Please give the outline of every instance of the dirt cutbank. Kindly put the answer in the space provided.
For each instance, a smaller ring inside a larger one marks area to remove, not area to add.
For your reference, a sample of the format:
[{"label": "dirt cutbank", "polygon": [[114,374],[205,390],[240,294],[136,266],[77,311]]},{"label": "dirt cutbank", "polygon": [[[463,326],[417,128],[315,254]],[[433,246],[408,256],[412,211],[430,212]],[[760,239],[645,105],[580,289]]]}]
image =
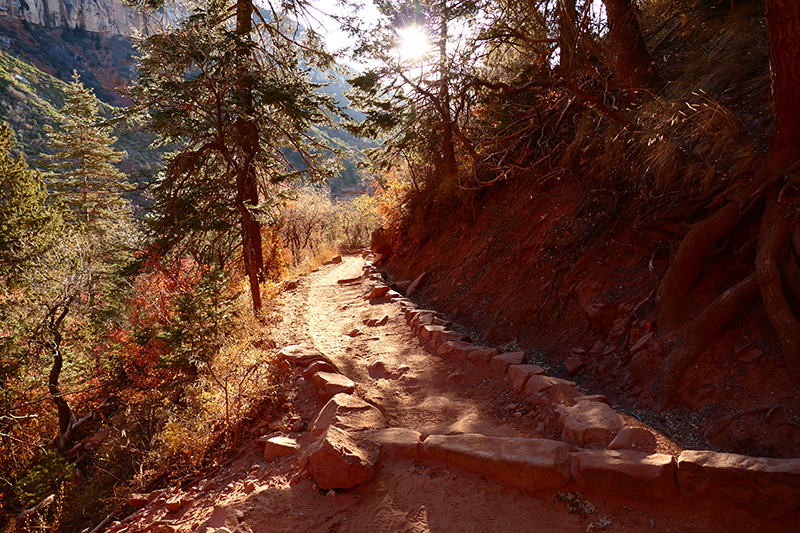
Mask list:
[{"label": "dirt cutbank", "polygon": [[[728,451],[747,455],[784,458],[800,456],[800,389],[791,383],[781,356],[779,344],[759,301],[745,310],[720,335],[683,377],[674,406],[662,413],[654,412],[660,365],[680,335],[660,336],[655,306],[655,291],[686,226],[636,227],[632,220],[619,218],[618,212],[633,212],[604,190],[587,190],[577,182],[563,179],[558,187],[541,192],[522,182],[504,184],[470,205],[451,210],[431,210],[421,223],[413,224],[395,244],[396,251],[384,268],[393,280],[413,279],[422,272],[427,272],[426,281],[415,296],[423,306],[438,309],[487,345],[512,347],[525,350],[530,361],[546,366],[549,374],[574,380],[590,391],[607,395],[613,402],[689,448]],[[724,284],[741,277],[753,251],[746,246],[758,224],[744,219],[732,237],[720,245],[712,259],[706,262],[703,281],[691,292],[687,316],[708,304],[722,292]]]}]

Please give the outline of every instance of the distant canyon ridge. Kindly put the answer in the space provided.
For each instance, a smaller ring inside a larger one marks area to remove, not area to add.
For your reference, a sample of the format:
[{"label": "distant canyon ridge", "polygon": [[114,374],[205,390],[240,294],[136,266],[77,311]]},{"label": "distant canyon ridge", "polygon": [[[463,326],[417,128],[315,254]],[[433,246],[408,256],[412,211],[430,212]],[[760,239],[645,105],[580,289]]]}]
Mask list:
[{"label": "distant canyon ridge", "polygon": [[188,10],[181,4],[170,2],[168,7],[155,13],[147,13],[128,7],[119,0],[0,0],[0,17],[9,17],[50,28],[67,27],[71,29],[79,28],[87,31],[114,35],[131,36],[136,30],[148,34],[159,25],[172,23],[178,14],[184,13]]}]

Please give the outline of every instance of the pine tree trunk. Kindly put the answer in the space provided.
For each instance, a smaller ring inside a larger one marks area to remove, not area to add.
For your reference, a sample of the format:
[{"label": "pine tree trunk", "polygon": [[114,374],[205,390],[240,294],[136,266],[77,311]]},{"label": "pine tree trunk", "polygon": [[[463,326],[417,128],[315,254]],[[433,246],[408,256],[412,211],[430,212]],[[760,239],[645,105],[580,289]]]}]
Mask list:
[{"label": "pine tree trunk", "polygon": [[457,165],[455,153],[453,126],[450,104],[449,79],[449,67],[447,57],[447,48],[449,11],[446,0],[441,1],[441,20],[439,49],[440,55],[440,112],[443,130],[442,147],[442,153],[446,180],[454,179],[456,173]]},{"label": "pine tree trunk", "polygon": [[631,0],[603,0],[607,11],[609,30],[615,57],[616,67],[624,83],[629,102],[636,101],[638,92],[643,88],[650,85],[657,81],[658,77],[653,68],[651,57],[646,47],[634,6]]},{"label": "pine tree trunk", "polygon": [[769,39],[769,53],[772,89],[773,110],[775,121],[775,130],[771,139],[770,153],[768,158],[770,170],[780,174],[786,167],[800,160],[800,100],[798,90],[800,86],[800,3],[796,0],[767,0],[766,20]]},{"label": "pine tree trunk", "polygon": [[[237,195],[241,219],[243,254],[245,269],[249,279],[254,311],[260,313],[262,306],[259,283],[264,280],[264,271],[260,224],[251,210],[259,205],[259,200],[254,161],[257,154],[259,141],[259,133],[244,115],[237,120],[237,142],[241,160],[239,164],[239,176],[237,176]],[[244,38],[248,38],[252,30],[252,19],[253,7],[252,0],[238,0],[236,6],[237,21],[236,32]],[[246,116],[252,113],[252,94],[250,88],[246,85],[239,90]],[[242,49],[238,51],[243,65],[243,80],[247,80],[245,73],[248,50]]]},{"label": "pine tree trunk", "polygon": [[560,57],[560,69],[562,74],[569,75],[574,74],[576,66],[576,60],[575,56],[577,41],[577,13],[575,0],[558,0],[559,24],[559,36],[558,40]]}]

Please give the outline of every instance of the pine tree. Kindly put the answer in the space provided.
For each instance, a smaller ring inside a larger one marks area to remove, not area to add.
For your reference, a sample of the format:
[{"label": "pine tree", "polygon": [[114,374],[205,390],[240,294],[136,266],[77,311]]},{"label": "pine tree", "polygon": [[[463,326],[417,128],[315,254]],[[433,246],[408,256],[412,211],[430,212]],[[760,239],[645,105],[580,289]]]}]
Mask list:
[{"label": "pine tree", "polygon": [[47,176],[49,186],[72,211],[71,220],[90,224],[101,218],[113,217],[114,212],[127,204],[121,194],[131,188],[126,175],[113,165],[122,160],[124,153],[114,150],[113,145],[117,139],[111,135],[112,128],[104,123],[99,114],[99,103],[92,90],[84,87],[78,74],[74,71],[73,80],[66,89],[66,102],[59,114],[60,130],[46,126],[49,147],[55,152],[51,155],[43,155],[51,172]]},{"label": "pine tree", "polygon": [[60,221],[60,215],[56,207],[46,204],[47,195],[41,175],[37,172],[29,169],[21,155],[14,159],[10,154],[14,143],[12,131],[6,123],[0,123],[0,279],[4,279],[22,266],[30,256],[34,255],[47,244],[49,236],[53,234]]},{"label": "pine tree", "polygon": [[[253,5],[249,0],[236,1],[235,9],[229,0],[211,1],[173,29],[152,35],[139,43],[139,73],[130,90],[138,110],[148,115],[147,127],[158,135],[160,144],[180,147],[169,158],[163,175],[153,190],[159,249],[164,252],[181,245],[195,255],[214,255],[218,263],[237,250],[249,279],[254,311],[261,310],[259,283],[266,279],[261,232],[262,224],[269,223],[282,192],[280,183],[301,180],[315,181],[333,174],[336,169],[327,158],[328,146],[310,136],[312,125],[331,125],[331,117],[340,113],[332,97],[319,93],[320,85],[311,82],[306,70],[311,67],[330,67],[330,56],[307,42],[296,42],[297,26],[279,13],[253,21]],[[304,164],[296,166],[286,154],[289,149],[298,154]],[[238,19],[234,28],[229,18],[234,8]]]}]

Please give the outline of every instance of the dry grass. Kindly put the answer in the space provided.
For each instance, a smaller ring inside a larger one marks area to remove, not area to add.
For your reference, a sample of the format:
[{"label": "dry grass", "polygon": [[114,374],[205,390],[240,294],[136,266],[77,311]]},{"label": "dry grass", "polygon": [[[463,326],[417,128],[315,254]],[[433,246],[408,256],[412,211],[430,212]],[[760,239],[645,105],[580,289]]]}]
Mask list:
[{"label": "dry grass", "polygon": [[[741,84],[749,82],[768,68],[768,52],[766,28],[764,22],[764,5],[760,2],[739,3],[732,11],[719,11],[676,9],[675,3],[661,1],[654,4],[672,4],[672,9],[664,5],[654,6],[667,22],[661,22],[656,32],[651,37],[654,57],[659,58],[659,64],[669,82],[668,97],[678,97],[700,90],[713,94],[722,94]],[[655,30],[654,22],[650,24],[650,30]]]},{"label": "dry grass", "polygon": [[[764,117],[770,117],[768,90],[768,53],[762,6],[758,1],[738,5],[731,11],[692,10],[694,3],[674,0],[652,0],[642,4],[642,22],[652,54],[667,81],[663,86],[655,88],[638,108],[624,113],[634,127],[625,128],[586,102],[565,111],[564,99],[547,98],[543,90],[529,118],[515,115],[510,140],[492,160],[523,162],[524,175],[536,174],[552,181],[568,176],[591,188],[605,188],[624,195],[635,194],[649,206],[645,209],[651,220],[673,211],[677,205],[701,202],[733,177],[753,169],[759,154],[766,149]],[[598,101],[603,101],[602,87],[595,85],[593,90]],[[531,168],[531,162],[543,163],[539,168]],[[497,175],[507,172],[499,167]],[[592,86],[588,79],[583,87]]]},{"label": "dry grass", "polygon": [[725,107],[707,93],[697,91],[684,100],[654,100],[644,105],[640,112],[642,129],[638,137],[637,156],[641,177],[645,180],[647,198],[679,190],[689,195],[700,195],[709,192],[719,178],[738,171],[743,161],[748,163],[750,155],[754,153],[753,146],[741,137],[741,122]]},{"label": "dry grass", "polygon": [[296,263],[292,264],[287,267],[287,279],[292,279],[316,270],[334,257],[340,254],[340,247],[338,243],[326,242],[321,244],[314,250],[301,254]]}]

